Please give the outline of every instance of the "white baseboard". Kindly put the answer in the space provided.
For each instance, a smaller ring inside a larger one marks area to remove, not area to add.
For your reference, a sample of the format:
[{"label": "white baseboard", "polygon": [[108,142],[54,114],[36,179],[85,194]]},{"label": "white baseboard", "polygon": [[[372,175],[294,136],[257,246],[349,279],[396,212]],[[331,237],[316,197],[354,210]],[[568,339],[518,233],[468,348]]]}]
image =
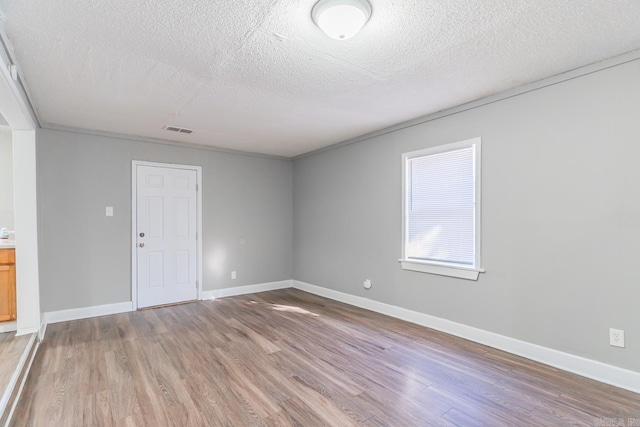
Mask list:
[{"label": "white baseboard", "polygon": [[[81,319],[121,313],[133,311],[133,303],[130,301],[119,303],[111,304],[50,312],[44,313],[44,320],[39,332],[43,338],[47,323],[48,324]],[[201,300],[220,298],[231,296],[262,292],[293,287],[291,279],[282,281],[273,282],[222,289],[201,292]]]},{"label": "white baseboard", "polygon": [[118,303],[96,306],[50,312],[44,313],[45,323],[48,324],[88,318],[133,311],[133,306],[131,301],[127,302]]},{"label": "white baseboard", "polygon": [[0,323],[0,333],[11,332],[16,331],[17,329],[17,323],[14,321],[10,322],[6,322]]},{"label": "white baseboard", "polygon": [[444,319],[361,297],[309,284],[304,282],[293,280],[293,287],[310,293],[397,318],[456,336],[501,350],[611,385],[635,392],[640,394],[640,373],[593,360],[537,345],[476,328]]},{"label": "white baseboard", "polygon": [[43,313],[41,317],[42,317],[41,322],[40,331],[39,329],[38,337],[41,343],[43,341],[46,333],[47,326],[46,317],[44,313]]},{"label": "white baseboard", "polygon": [[219,289],[215,290],[203,291],[201,295],[202,300],[221,298],[240,295],[283,289],[290,288],[292,287],[292,280],[284,280],[282,281],[272,282],[228,288]]},{"label": "white baseboard", "polygon": [[21,328],[16,331],[16,336],[20,336],[27,335],[34,333],[37,333],[39,329],[38,327],[29,327],[25,328]]}]

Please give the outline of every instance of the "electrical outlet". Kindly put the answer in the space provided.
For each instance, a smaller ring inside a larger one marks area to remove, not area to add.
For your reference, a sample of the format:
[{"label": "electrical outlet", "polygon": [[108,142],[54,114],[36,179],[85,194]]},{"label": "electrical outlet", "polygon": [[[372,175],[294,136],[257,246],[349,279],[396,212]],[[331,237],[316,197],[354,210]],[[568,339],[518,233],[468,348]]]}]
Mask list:
[{"label": "electrical outlet", "polygon": [[232,271],[231,274],[231,279],[235,280],[237,278],[237,274],[236,271]]},{"label": "electrical outlet", "polygon": [[611,328],[610,329],[610,345],[612,346],[624,348],[625,347],[624,336],[624,331]]},{"label": "electrical outlet", "polygon": [[113,216],[113,207],[106,207],[106,216],[109,217]]}]

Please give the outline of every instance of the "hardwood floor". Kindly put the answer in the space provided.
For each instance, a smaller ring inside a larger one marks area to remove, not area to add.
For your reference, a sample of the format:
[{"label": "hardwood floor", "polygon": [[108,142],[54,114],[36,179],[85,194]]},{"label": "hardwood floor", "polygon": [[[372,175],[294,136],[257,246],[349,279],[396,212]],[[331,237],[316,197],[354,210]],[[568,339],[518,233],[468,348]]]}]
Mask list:
[{"label": "hardwood floor", "polygon": [[13,418],[13,426],[167,426],[281,426],[352,425],[381,426],[514,426],[605,425],[606,418],[640,423],[640,396],[490,348],[381,315],[294,290],[283,290],[50,325]]}]

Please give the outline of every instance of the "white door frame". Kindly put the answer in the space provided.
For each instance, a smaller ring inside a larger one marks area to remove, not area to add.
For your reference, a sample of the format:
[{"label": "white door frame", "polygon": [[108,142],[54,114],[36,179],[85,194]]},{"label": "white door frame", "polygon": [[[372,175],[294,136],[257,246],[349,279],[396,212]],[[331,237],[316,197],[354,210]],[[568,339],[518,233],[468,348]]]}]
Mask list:
[{"label": "white door frame", "polygon": [[138,309],[137,280],[137,251],[135,250],[137,242],[137,167],[142,166],[159,167],[188,170],[196,171],[197,178],[196,179],[198,190],[196,194],[197,198],[196,200],[197,206],[196,210],[197,216],[196,226],[197,230],[196,255],[197,289],[197,300],[202,299],[202,232],[202,167],[197,166],[132,160],[132,192],[131,227],[132,231],[131,240],[131,264],[132,262],[131,290],[132,306],[134,311]]}]

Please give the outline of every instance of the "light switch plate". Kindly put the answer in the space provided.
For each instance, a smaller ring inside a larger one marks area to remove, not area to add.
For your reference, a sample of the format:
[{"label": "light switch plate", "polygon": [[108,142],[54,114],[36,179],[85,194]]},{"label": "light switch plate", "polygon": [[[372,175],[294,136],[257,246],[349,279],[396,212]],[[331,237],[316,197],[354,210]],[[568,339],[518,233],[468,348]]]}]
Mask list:
[{"label": "light switch plate", "polygon": [[109,217],[113,216],[113,207],[106,207],[106,216]]}]

